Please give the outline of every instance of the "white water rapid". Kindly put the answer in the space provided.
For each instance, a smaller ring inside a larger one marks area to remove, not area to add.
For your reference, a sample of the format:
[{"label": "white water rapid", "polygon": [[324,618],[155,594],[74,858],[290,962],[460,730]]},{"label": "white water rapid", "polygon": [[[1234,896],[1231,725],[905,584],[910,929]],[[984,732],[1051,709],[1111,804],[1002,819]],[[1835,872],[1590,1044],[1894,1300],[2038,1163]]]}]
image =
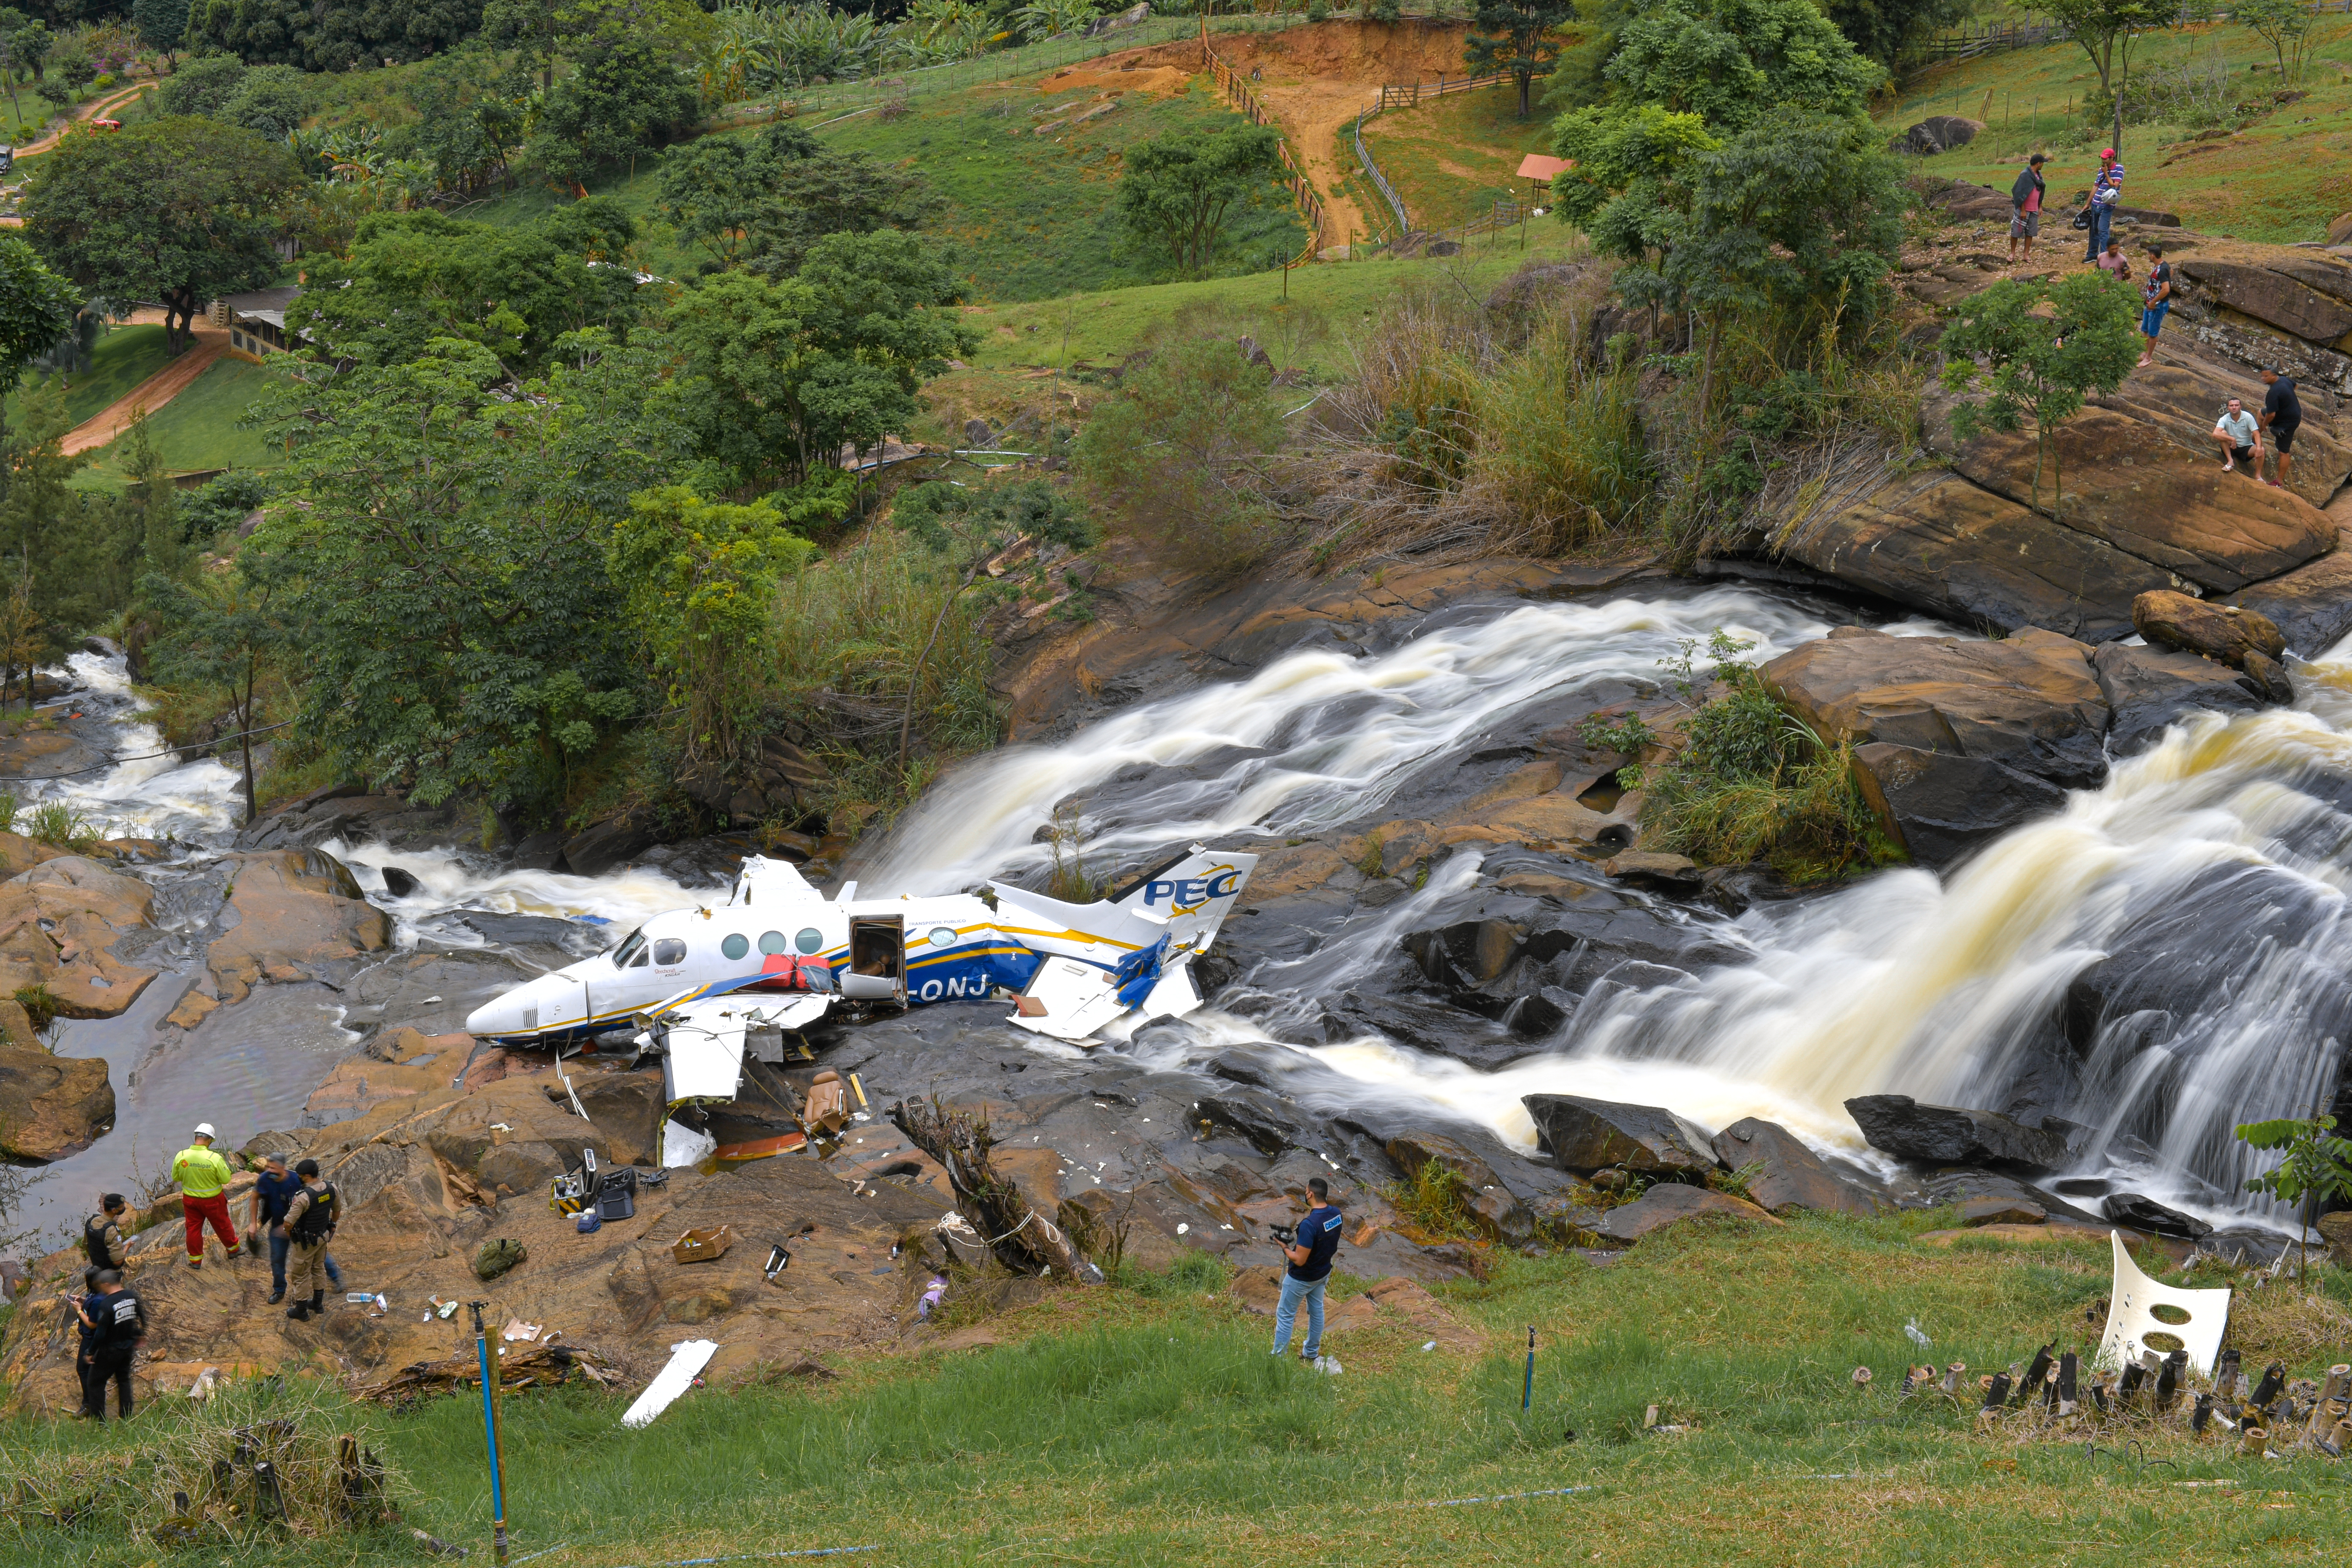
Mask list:
[{"label": "white water rapid", "polygon": [[169,748],[160,730],[139,716],[145,707],[135,696],[121,657],[83,652],[69,656],[62,671],[51,671],[78,688],[68,698],[42,705],[46,712],[76,711],[110,721],[112,760],[101,769],[50,780],[19,781],[7,785],[23,809],[45,802],[61,802],[79,813],[100,837],[162,839],[172,836],[198,843],[226,838],[242,817],[241,774],[209,757],[184,764]]}]

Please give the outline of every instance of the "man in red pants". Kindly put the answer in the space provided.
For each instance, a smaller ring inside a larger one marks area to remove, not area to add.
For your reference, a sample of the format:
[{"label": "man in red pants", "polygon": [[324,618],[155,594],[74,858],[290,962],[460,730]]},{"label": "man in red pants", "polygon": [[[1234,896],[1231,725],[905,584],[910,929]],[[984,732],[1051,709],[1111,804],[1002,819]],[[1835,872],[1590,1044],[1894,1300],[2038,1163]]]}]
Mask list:
[{"label": "man in red pants", "polygon": [[183,1194],[185,1237],[191,1269],[202,1268],[204,1228],[207,1221],[232,1258],[240,1244],[231,1224],[226,1191],[233,1173],[226,1161],[211,1148],[215,1133],[211,1123],[197,1124],[192,1145],[175,1156],[169,1173]]}]

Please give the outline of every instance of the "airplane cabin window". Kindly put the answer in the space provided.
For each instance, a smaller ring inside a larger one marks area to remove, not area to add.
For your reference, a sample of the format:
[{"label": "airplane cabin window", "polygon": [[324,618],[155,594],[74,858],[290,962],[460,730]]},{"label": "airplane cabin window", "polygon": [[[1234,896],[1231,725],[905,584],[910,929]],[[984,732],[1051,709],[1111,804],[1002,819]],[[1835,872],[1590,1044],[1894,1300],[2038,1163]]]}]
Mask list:
[{"label": "airplane cabin window", "polygon": [[687,942],[678,939],[660,939],[652,943],[652,957],[654,964],[666,967],[684,963],[687,956]]},{"label": "airplane cabin window", "polygon": [[723,956],[730,960],[738,960],[745,957],[749,950],[749,939],[741,933],[731,933],[724,938],[720,945]]},{"label": "airplane cabin window", "polygon": [[613,961],[614,968],[626,968],[644,962],[645,939],[641,930],[630,933],[614,952]]},{"label": "airplane cabin window", "polygon": [[822,947],[824,940],[822,931],[816,928],[804,928],[796,934],[795,945],[803,954],[814,954]]},{"label": "airplane cabin window", "polygon": [[759,949],[764,954],[773,955],[786,952],[791,947],[790,941],[780,931],[768,931],[759,938]]},{"label": "airplane cabin window", "polygon": [[941,947],[951,945],[956,941],[956,933],[951,928],[940,927],[932,929],[929,933],[929,940],[932,945]]}]

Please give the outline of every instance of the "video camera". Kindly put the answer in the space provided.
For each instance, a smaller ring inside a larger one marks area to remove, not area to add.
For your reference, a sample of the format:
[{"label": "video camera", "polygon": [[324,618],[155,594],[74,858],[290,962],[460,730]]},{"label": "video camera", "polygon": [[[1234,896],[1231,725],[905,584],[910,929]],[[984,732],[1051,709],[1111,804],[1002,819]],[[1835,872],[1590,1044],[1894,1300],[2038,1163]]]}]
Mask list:
[{"label": "video camera", "polygon": [[1268,1226],[1269,1232],[1284,1247],[1297,1246],[1297,1224],[1275,1224]]}]

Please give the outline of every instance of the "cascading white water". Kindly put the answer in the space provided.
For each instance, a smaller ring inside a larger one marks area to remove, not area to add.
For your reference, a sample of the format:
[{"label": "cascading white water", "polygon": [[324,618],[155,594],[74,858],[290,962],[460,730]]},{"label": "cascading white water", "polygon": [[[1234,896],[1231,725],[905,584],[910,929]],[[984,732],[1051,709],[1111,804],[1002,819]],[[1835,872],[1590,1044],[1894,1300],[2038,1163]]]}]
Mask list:
[{"label": "cascading white water", "polygon": [[210,758],[181,763],[158,728],[137,718],[146,706],[134,695],[122,657],[82,652],[68,656],[63,674],[78,689],[74,705],[114,720],[114,762],[104,769],[65,778],[19,782],[11,785],[22,805],[58,801],[78,811],[101,837],[206,840],[230,834],[242,818],[241,774]]},{"label": "cascading white water", "polygon": [[[908,815],[865,879],[868,886],[919,893],[947,891],[1044,865],[1050,851],[1034,841],[1061,801],[1133,766],[1198,767],[1198,776],[1162,783],[1083,823],[1089,853],[1116,858],[1241,830],[1307,834],[1357,818],[1382,805],[1422,763],[1449,755],[1457,744],[1547,697],[1609,679],[1658,680],[1659,664],[1684,638],[1704,639],[1719,628],[1754,642],[1761,658],[1826,633],[1828,625],[1791,604],[1747,590],[1714,589],[1685,597],[1521,605],[1414,638],[1391,651],[1358,658],[1322,650],[1279,658],[1240,684],[1211,686],[1113,715],[1059,746],[1007,748],[953,775]],[[1917,620],[1885,628],[1899,634],[1950,634],[1950,627]]]},{"label": "cascading white water", "polygon": [[[727,896],[724,891],[693,891],[652,868],[630,867],[594,879],[549,871],[487,869],[450,848],[397,849],[380,843],[331,840],[320,847],[352,868],[374,903],[394,914],[399,936],[409,939],[419,923],[431,921],[438,942],[468,945],[444,918],[467,910],[586,920],[609,926],[614,938],[652,914]],[[385,891],[383,871],[388,867],[406,872],[417,885],[403,896]]]}]

